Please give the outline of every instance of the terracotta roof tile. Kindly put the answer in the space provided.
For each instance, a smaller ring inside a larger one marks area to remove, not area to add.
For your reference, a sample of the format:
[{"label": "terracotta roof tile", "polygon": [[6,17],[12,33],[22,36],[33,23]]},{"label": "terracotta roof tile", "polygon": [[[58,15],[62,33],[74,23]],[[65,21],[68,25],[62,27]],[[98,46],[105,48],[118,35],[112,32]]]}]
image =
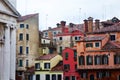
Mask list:
[{"label": "terracotta roof tile", "polygon": [[103,47],[102,50],[107,50],[116,49],[120,49],[120,45],[115,43],[116,42],[112,42],[111,41],[107,42]]},{"label": "terracotta roof tile", "polygon": [[42,56],[41,56],[35,60],[49,60],[53,58],[57,55],[59,54],[47,54]]},{"label": "terracotta roof tile", "polygon": [[63,61],[60,61],[56,66],[51,69],[51,71],[63,71]]},{"label": "terracotta roof tile", "polygon": [[117,23],[114,25],[108,27],[104,27],[98,30],[96,30],[92,33],[100,33],[111,32],[115,32],[120,31],[120,22],[118,23]]},{"label": "terracotta roof tile", "polygon": [[38,15],[38,13],[34,14],[31,14],[19,17],[18,20],[18,22],[21,22],[30,18],[36,15]]},{"label": "terracotta roof tile", "polygon": [[95,36],[91,37],[86,37],[82,40],[80,41],[95,41],[98,40],[96,41],[102,40],[106,37],[104,36]]}]

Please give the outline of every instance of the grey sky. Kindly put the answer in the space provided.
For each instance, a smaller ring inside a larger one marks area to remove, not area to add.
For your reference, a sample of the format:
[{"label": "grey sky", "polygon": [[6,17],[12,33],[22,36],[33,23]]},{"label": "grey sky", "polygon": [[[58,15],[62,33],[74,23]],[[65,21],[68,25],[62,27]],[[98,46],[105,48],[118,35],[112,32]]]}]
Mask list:
[{"label": "grey sky", "polygon": [[40,19],[39,17],[40,30],[43,30],[48,28],[49,27],[55,27],[56,25],[57,22],[58,24],[61,20],[65,20],[67,23],[68,25],[71,22],[78,24],[78,23],[82,23],[84,19],[88,18],[90,16],[94,18],[94,19],[98,19],[103,20],[110,19],[115,16],[119,18],[120,18],[120,7],[119,3],[120,5],[120,0],[17,0],[17,10],[23,15],[34,13],[39,13]]}]

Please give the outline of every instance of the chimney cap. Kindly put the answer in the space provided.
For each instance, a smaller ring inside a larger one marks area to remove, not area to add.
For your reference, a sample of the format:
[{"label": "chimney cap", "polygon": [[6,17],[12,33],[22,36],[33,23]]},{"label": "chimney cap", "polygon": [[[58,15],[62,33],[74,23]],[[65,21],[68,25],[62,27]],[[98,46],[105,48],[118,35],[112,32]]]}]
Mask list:
[{"label": "chimney cap", "polygon": [[88,17],[88,20],[93,20],[93,17]]},{"label": "chimney cap", "polygon": [[98,19],[94,20],[97,21],[101,21]]}]

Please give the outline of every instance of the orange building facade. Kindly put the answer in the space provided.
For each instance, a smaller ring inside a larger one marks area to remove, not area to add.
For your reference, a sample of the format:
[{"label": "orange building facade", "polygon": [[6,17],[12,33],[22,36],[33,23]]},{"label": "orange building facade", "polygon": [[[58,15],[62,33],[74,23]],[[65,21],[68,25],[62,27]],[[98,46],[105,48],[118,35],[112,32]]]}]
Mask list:
[{"label": "orange building facade", "polygon": [[[86,32],[86,34],[84,38],[79,41],[77,41],[77,67],[79,71],[80,75],[80,79],[83,80],[120,80],[120,23],[115,23],[114,25],[105,27],[99,28],[95,30],[91,30],[89,31],[91,32]],[[88,26],[84,28],[88,28],[84,30],[88,31],[89,28],[89,26],[87,25]],[[91,26],[90,29],[92,28]]]}]

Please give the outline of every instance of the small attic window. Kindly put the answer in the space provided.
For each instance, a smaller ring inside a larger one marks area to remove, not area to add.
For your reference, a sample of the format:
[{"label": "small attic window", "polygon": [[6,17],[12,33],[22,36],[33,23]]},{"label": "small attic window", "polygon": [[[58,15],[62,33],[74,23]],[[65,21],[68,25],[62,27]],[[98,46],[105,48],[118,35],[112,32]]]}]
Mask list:
[{"label": "small attic window", "polygon": [[116,39],[115,35],[110,35],[110,39],[111,41],[115,41]]}]

